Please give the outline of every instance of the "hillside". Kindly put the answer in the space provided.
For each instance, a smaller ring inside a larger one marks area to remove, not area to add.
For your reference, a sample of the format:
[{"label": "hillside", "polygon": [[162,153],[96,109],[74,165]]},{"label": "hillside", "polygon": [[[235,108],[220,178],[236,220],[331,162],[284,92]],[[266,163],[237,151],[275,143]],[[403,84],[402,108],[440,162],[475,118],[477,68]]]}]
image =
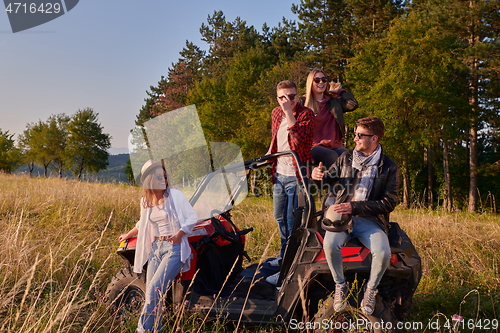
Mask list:
[{"label": "hillside", "polygon": [[[118,154],[116,155],[110,155],[108,159],[108,165],[107,169],[96,174],[84,174],[82,179],[89,181],[93,181],[115,183],[126,182],[126,177],[124,172],[126,163],[129,157],[129,154]],[[27,174],[28,170],[27,166],[22,166],[13,173],[18,174]],[[34,176],[43,176],[43,168],[35,167],[33,173]],[[73,178],[72,174],[68,171],[65,171],[63,175],[66,178]],[[57,172],[54,170],[49,170],[49,176],[56,176]]]},{"label": "hillside", "polygon": [[113,183],[126,182],[125,170],[125,166],[127,161],[129,157],[129,154],[120,154],[116,155],[110,155],[108,159],[108,165],[106,170],[94,175],[90,175],[90,177],[98,180],[102,182],[111,182]]}]

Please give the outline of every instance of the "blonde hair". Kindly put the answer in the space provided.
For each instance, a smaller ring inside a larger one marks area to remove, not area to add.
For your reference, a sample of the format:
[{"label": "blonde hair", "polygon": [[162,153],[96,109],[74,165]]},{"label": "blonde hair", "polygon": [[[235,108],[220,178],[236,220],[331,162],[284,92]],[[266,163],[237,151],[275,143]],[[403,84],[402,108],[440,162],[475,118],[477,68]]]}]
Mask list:
[{"label": "blonde hair", "polygon": [[306,93],[305,106],[309,108],[314,111],[315,114],[319,113],[319,105],[314,96],[312,92],[312,89],[314,78],[317,73],[321,73],[325,74],[323,70],[318,68],[314,68],[308,75],[306,83]]},{"label": "blonde hair", "polygon": [[[159,168],[163,169],[165,176],[166,176],[165,168],[159,166],[159,167],[149,170],[147,174],[144,177],[142,195],[142,204],[144,208],[151,208],[155,206],[156,197],[154,188],[153,184],[155,177],[154,171]],[[168,196],[168,181],[166,177],[165,177],[166,187],[163,194]]]}]

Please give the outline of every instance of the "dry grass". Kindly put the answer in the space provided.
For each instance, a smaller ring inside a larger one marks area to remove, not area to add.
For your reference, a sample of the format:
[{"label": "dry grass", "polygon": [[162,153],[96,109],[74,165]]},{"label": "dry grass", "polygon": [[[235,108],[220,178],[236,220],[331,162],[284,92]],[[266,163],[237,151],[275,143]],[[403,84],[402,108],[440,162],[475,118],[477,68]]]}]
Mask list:
[{"label": "dry grass", "polygon": [[[135,332],[135,322],[122,323],[112,322],[106,307],[102,300],[103,293],[112,276],[123,263],[115,253],[118,235],[127,230],[135,223],[139,213],[138,201],[139,189],[122,185],[86,183],[68,180],[35,178],[0,174],[0,222],[3,228],[0,237],[0,332]],[[450,317],[456,313],[467,319],[474,318],[496,319],[499,308],[500,217],[462,213],[447,214],[433,211],[397,209],[391,220],[398,221],[411,237],[423,260],[424,275],[415,297],[414,310],[408,320],[427,323],[438,312]],[[233,219],[240,228],[254,227],[254,231],[247,235],[247,250],[253,262],[258,262],[267,246],[268,257],[279,253],[279,237],[272,213],[272,201],[268,198],[249,198],[233,210]],[[181,323],[168,328],[176,331],[192,331],[200,328],[197,316],[186,316]],[[222,319],[203,331],[222,332],[231,330]],[[259,333],[280,330],[275,328],[258,328]]]},{"label": "dry grass", "polygon": [[232,212],[233,220],[240,229],[252,227],[254,230],[246,236],[246,249],[253,262],[258,262],[262,255],[264,249],[269,245],[267,256],[271,257],[275,257],[279,255],[281,245],[279,235],[277,224],[273,215],[273,202],[267,197],[249,197],[238,205]]},{"label": "dry grass", "polygon": [[455,213],[451,214],[440,212],[419,209],[417,210],[398,210],[391,216],[393,220],[398,221],[412,239],[422,259],[423,265],[423,276],[414,301],[415,306],[410,319],[415,320],[428,320],[438,313],[442,313],[449,318],[456,314],[468,319],[482,318],[491,320],[499,318],[500,280],[500,219],[497,215],[483,214]]},{"label": "dry grass", "polygon": [[102,293],[112,273],[117,269],[119,262],[114,255],[117,234],[133,224],[138,214],[138,190],[131,187],[107,184],[95,184],[50,178],[46,179],[1,174],[0,179],[0,217],[2,225],[0,256],[0,332],[97,332],[96,324],[100,325],[104,318],[95,318],[105,313],[97,310],[102,306]]}]

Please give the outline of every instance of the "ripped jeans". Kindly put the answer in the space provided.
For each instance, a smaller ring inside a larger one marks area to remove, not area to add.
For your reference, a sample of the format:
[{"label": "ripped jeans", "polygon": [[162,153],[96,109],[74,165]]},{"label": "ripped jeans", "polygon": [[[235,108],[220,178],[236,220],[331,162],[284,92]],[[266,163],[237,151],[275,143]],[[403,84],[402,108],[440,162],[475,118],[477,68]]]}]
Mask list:
[{"label": "ripped jeans", "polygon": [[354,223],[351,234],[347,231],[335,232],[326,231],[323,246],[328,264],[334,280],[336,284],[343,284],[345,281],[343,270],[341,250],[344,244],[352,238],[358,238],[362,244],[370,250],[372,255],[372,261],[370,275],[367,285],[370,288],[375,289],[380,282],[389,264],[391,253],[389,241],[387,235],[380,225],[372,219],[360,217],[351,217]]},{"label": "ripped jeans", "polygon": [[172,282],[179,273],[183,265],[180,258],[181,244],[173,244],[168,241],[164,241],[154,240],[152,247],[147,268],[146,288],[145,303],[138,324],[137,332],[143,332],[147,330],[154,332],[160,332],[162,327],[162,316],[164,299],[167,291]]}]

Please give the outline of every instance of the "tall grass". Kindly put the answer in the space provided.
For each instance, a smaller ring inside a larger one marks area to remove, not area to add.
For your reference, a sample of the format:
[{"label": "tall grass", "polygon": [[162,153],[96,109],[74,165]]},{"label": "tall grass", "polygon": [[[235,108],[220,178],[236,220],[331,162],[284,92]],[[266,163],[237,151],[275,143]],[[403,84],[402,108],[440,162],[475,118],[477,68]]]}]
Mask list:
[{"label": "tall grass", "polygon": [[[124,263],[115,253],[118,235],[135,225],[139,212],[139,189],[123,185],[88,183],[69,180],[36,178],[0,174],[0,332],[135,332],[135,320],[120,322],[110,316],[107,306],[103,301],[103,294],[111,278]],[[499,303],[500,218],[495,215],[459,213],[450,214],[420,209],[408,210],[397,209],[392,215],[392,220],[397,221],[413,240],[423,261],[423,277],[414,299],[414,309],[408,321],[428,323],[432,318],[450,318],[455,314],[467,319],[498,319]],[[233,210],[233,219],[239,228],[253,227],[254,231],[246,236],[246,249],[253,262],[258,262],[266,250],[269,257],[279,254],[279,237],[272,213],[272,199],[260,197],[247,199]],[[186,315],[165,328],[169,331],[197,331],[201,328],[198,316]],[[229,332],[235,329],[222,319],[205,325],[202,331]],[[281,329],[265,327],[254,331],[275,331]],[[428,327],[427,332],[435,332]]]},{"label": "tall grass", "polygon": [[0,236],[0,318],[0,332],[96,332],[105,321],[105,311],[99,310],[102,305],[103,292],[112,273],[116,271],[121,263],[114,256],[117,235],[135,222],[138,212],[138,190],[131,187],[107,184],[96,184],[51,178],[31,178],[24,176],[0,175],[0,222],[2,226]]},{"label": "tall grass", "polygon": [[[412,239],[423,261],[423,276],[414,299],[414,308],[409,320],[427,321],[439,313],[450,318],[455,314],[467,320],[492,319],[499,319],[500,303],[500,219],[497,215],[485,214],[471,214],[462,212],[450,213],[420,209],[412,210],[397,210],[392,215],[392,220],[398,221]],[[478,333],[486,330],[476,329]]]},{"label": "tall grass", "polygon": [[[246,244],[245,248],[253,262],[259,262],[264,250],[268,247],[267,255],[271,257],[275,257],[279,255],[281,245],[279,239],[278,227],[273,215],[273,202],[267,197],[252,197],[245,200],[238,205],[232,212],[233,219],[239,228],[243,229],[251,226],[254,230],[246,235]],[[270,239],[275,240],[269,244]]]}]

